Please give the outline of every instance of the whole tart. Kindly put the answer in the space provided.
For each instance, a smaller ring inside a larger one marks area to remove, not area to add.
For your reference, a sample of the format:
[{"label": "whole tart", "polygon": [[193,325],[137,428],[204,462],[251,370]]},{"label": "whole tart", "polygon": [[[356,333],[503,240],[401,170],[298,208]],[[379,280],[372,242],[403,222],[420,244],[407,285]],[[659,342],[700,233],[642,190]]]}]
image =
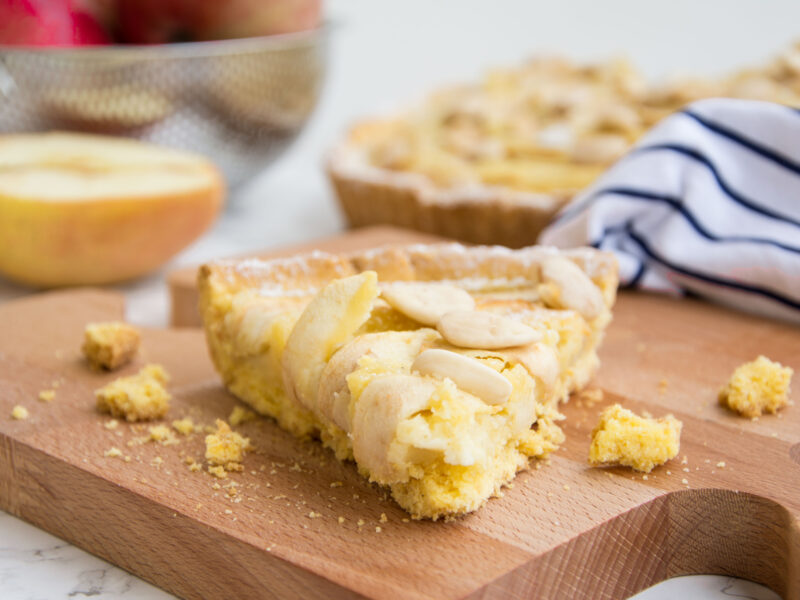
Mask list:
[{"label": "whole tart", "polygon": [[200,306],[211,356],[228,389],[263,415],[274,418],[280,426],[298,436],[318,438],[342,460],[354,460],[361,475],[388,488],[395,500],[415,518],[451,517],[476,510],[530,464],[530,459],[545,457],[563,442],[558,404],[587,383],[598,366],[597,347],[610,320],[617,284],[616,262],[612,255],[591,249],[561,251],[543,246],[514,250],[441,244],[391,247],[347,255],[313,254],[289,259],[222,261],[203,266],[199,272]]},{"label": "whole tart", "polygon": [[717,80],[684,77],[650,85],[628,62],[618,60],[584,66],[556,58],[534,60],[515,69],[491,71],[481,82],[440,90],[398,115],[358,123],[330,153],[327,170],[343,210],[351,225],[394,224],[474,243],[521,247],[534,243],[539,233],[569,200],[592,182],[631,147],[656,122],[693,101],[716,96],[751,98],[800,106],[800,46],[795,46],[761,68],[744,70]]}]

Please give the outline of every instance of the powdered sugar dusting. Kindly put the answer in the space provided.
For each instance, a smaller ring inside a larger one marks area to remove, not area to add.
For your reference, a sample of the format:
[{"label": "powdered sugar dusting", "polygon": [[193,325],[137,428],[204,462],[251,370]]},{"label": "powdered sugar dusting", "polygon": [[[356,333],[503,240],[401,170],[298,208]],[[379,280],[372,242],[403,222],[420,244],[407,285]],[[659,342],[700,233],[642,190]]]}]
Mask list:
[{"label": "powdered sugar dusting", "polygon": [[[454,242],[434,244],[417,243],[404,246],[389,246],[361,251],[339,256],[316,250],[305,254],[290,257],[270,259],[252,258],[237,260],[221,260],[213,263],[221,268],[228,283],[234,285],[241,277],[258,284],[257,293],[264,297],[303,297],[316,294],[321,284],[319,279],[323,271],[332,271],[335,276],[346,276],[345,270],[357,259],[376,264],[383,256],[400,249],[416,269],[424,269],[426,264],[441,264],[445,273],[449,266],[454,271],[450,277],[436,278],[440,282],[461,287],[469,291],[527,287],[539,283],[539,266],[546,258],[561,254],[573,260],[592,278],[610,266],[608,255],[591,248],[581,248],[562,250],[552,246],[532,246],[514,250],[501,246],[467,246]],[[481,265],[498,261],[498,268],[502,269],[504,263],[514,267],[514,276],[458,276],[458,273],[479,272]]]}]

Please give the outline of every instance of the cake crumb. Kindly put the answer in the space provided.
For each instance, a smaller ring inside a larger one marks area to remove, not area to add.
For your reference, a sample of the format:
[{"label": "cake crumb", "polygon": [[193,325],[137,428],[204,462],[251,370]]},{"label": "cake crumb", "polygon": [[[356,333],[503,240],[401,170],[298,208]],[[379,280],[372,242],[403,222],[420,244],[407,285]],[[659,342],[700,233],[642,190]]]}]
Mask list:
[{"label": "cake crumb", "polygon": [[151,465],[157,467],[155,468],[160,468],[163,463],[164,462],[162,457],[158,456],[155,456],[151,461]]},{"label": "cake crumb", "polygon": [[736,368],[727,384],[719,391],[718,400],[720,404],[741,415],[755,420],[763,413],[774,413],[787,405],[790,386],[793,370],[769,359],[761,354],[753,361],[743,364]]},{"label": "cake crumb", "polygon": [[335,488],[340,487],[344,484],[340,481],[335,481],[330,483],[330,488]]},{"label": "cake crumb", "polygon": [[380,523],[386,523],[388,520],[388,518],[386,514],[385,513],[381,513],[379,520]]},{"label": "cake crumb", "polygon": [[47,389],[39,392],[38,399],[43,402],[52,402],[55,398],[55,390],[51,389]]},{"label": "cake crumb", "polygon": [[11,418],[17,420],[24,420],[29,418],[29,412],[23,405],[17,405],[12,408],[11,414]]},{"label": "cake crumb", "polygon": [[563,488],[565,491],[569,491],[570,489],[569,485],[565,484],[564,483]]},{"label": "cake crumb", "polygon": [[724,468],[726,467],[726,463],[724,461],[720,461],[716,463],[716,466],[719,468]]},{"label": "cake crumb", "polygon": [[149,438],[152,441],[157,442],[163,445],[173,445],[179,443],[179,442],[172,432],[172,430],[165,424],[153,426],[148,428]]},{"label": "cake crumb", "polygon": [[173,420],[171,425],[177,432],[183,435],[188,435],[192,434],[195,430],[195,426],[192,419],[190,417],[186,417],[178,420]]},{"label": "cake crumb", "polygon": [[362,527],[365,523],[366,522],[362,519],[358,519],[357,524],[358,527]]},{"label": "cake crumb", "polygon": [[109,430],[113,430],[117,428],[119,423],[116,419],[110,419],[109,421],[105,422],[103,426],[107,429]]},{"label": "cake crumb", "polygon": [[249,439],[232,430],[225,421],[218,419],[216,423],[217,428],[215,432],[206,436],[205,441],[206,449],[205,458],[211,465],[220,466],[226,470],[230,471],[234,470],[239,471],[243,469],[241,463],[247,451],[253,449]]},{"label": "cake crumb", "polygon": [[230,509],[225,509],[224,513],[227,515],[229,515],[233,514],[233,511]]},{"label": "cake crumb", "polygon": [[141,369],[138,374],[116,379],[105,386],[95,391],[97,403],[97,409],[101,412],[110,413],[113,417],[124,418],[130,422],[151,420],[163,417],[169,408],[170,394],[164,387],[170,378],[162,366],[154,364],[150,364]]},{"label": "cake crumb", "polygon": [[343,516],[339,516],[338,518],[338,522],[339,524],[343,524],[345,522],[345,518]]},{"label": "cake crumb", "polygon": [[310,511],[307,516],[312,519],[321,517],[322,515],[319,513],[314,511]]},{"label": "cake crumb", "polygon": [[380,533],[382,530],[383,529],[379,526],[376,526],[375,529],[376,533]]},{"label": "cake crumb", "polygon": [[135,355],[138,350],[140,342],[140,335],[138,329],[126,323],[117,321],[115,322],[91,323],[86,326],[84,333],[84,340],[81,350],[90,366],[98,370],[114,370],[128,363]]},{"label": "cake crumb", "polygon": [[229,424],[234,427],[239,425],[245,423],[255,420],[257,417],[256,413],[250,410],[240,406],[235,406],[232,411],[228,419]]},{"label": "cake crumb", "polygon": [[105,451],[104,453],[104,457],[111,458],[115,458],[122,457],[123,455],[122,451],[120,450],[116,447],[111,447],[111,448]]},{"label": "cake crumb", "polygon": [[190,465],[189,466],[189,470],[192,472],[196,472],[202,469],[200,463],[195,462]]},{"label": "cake crumb", "polygon": [[681,481],[682,484],[687,485],[689,484],[688,479],[684,478]]},{"label": "cake crumb", "polygon": [[209,473],[214,476],[221,479],[227,478],[227,473],[223,466],[219,465],[209,465],[208,470]]},{"label": "cake crumb", "polygon": [[592,408],[596,404],[602,402],[604,398],[604,393],[602,389],[598,388],[592,388],[590,389],[586,389],[581,392],[579,396],[580,399],[585,402],[585,403],[588,408]]},{"label": "cake crumb", "polygon": [[671,415],[659,419],[643,418],[615,403],[603,411],[599,422],[592,432],[592,439],[588,462],[594,466],[616,464],[630,467],[638,471],[649,473],[656,466],[663,464],[677,455],[679,451],[682,423]]}]

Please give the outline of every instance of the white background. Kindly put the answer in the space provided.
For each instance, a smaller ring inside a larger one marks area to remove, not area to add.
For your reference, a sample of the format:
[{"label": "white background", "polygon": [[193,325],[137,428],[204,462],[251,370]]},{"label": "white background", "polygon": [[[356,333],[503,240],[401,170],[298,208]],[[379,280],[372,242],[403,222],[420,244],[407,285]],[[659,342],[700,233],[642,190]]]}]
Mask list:
[{"label": "white background", "polygon": [[[626,54],[651,78],[673,73],[720,74],[728,69],[760,62],[800,36],[800,3],[791,1],[719,0],[652,2],[641,0],[578,0],[542,2],[511,0],[331,0],[326,10],[332,25],[330,59],[326,89],[319,108],[305,132],[287,154],[256,179],[233,194],[228,209],[212,231],[172,261],[161,272],[139,282],[117,287],[129,297],[129,319],[144,325],[164,325],[167,321],[167,297],[163,278],[168,269],[218,256],[267,248],[336,233],[343,225],[320,167],[324,153],[350,122],[366,114],[390,111],[440,84],[474,79],[491,66],[511,65],[539,52],[556,53],[583,60],[603,59]],[[106,564],[0,512],[0,596],[5,599],[59,598],[90,593],[98,598],[160,598],[162,593]],[[683,578],[663,585],[640,596],[645,600],[740,597],[775,598],[757,587],[720,578]],[[31,293],[13,285],[0,282],[0,301]]]}]

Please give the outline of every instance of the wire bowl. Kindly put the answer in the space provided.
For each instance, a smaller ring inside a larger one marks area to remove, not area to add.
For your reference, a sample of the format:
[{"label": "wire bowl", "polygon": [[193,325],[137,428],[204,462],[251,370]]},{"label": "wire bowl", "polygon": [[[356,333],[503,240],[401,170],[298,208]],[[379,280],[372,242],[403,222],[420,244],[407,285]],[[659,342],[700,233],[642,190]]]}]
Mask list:
[{"label": "wire bowl", "polygon": [[0,133],[66,130],[127,136],[205,154],[220,167],[232,187],[243,183],[275,159],[301,131],[318,99],[324,78],[328,32],[325,27],[311,31],[255,38],[148,46],[101,46],[78,48],[13,48],[0,45]]}]

